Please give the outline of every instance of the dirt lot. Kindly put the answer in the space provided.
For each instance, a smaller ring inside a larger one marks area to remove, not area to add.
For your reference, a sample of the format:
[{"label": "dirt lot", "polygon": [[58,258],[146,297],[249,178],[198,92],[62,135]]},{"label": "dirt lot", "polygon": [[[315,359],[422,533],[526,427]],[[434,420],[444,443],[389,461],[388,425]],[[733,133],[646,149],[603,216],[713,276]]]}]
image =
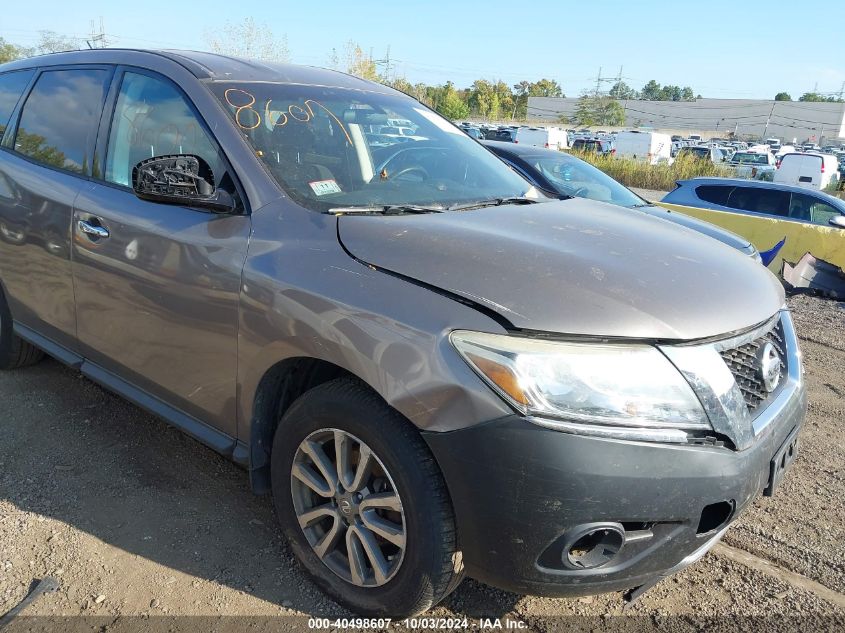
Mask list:
[{"label": "dirt lot", "polygon": [[[276,630],[308,627],[304,616],[350,616],[320,594],[299,569],[278,532],[269,499],[251,495],[244,472],[202,446],[50,359],[34,367],[0,375],[0,615],[15,606],[26,594],[33,580],[50,575],[61,581],[59,591],[41,597],[23,613],[47,617],[14,619],[11,630]],[[508,594],[468,580],[432,615],[466,617],[477,627],[481,617],[504,618],[533,630],[651,629],[670,630],[845,630],[845,398],[845,311],[843,304],[807,297],[791,298],[805,359],[811,403],[800,456],[775,498],[758,500],[728,533],[725,541],[699,563],[652,589],[623,619],[620,594],[570,600],[543,599]]]}]

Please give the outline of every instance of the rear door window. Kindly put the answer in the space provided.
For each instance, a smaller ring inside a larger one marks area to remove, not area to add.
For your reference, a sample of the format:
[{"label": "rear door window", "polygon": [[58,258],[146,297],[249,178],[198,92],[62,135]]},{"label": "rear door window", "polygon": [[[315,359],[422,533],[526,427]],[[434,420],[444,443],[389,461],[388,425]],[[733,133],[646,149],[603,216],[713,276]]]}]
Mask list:
[{"label": "rear door window", "polygon": [[106,160],[105,179],[110,182],[130,187],[133,167],[140,161],[154,157],[178,154],[191,154],[199,156],[210,165],[215,181],[215,185],[219,185],[225,171],[216,142],[210,138],[200,120],[178,89],[168,81],[139,73],[126,72],[123,78],[110,129]]},{"label": "rear door window", "polygon": [[22,109],[14,146],[16,151],[41,163],[83,175],[89,171],[97,129],[110,72],[104,69],[69,69],[45,71],[39,76]]},{"label": "rear door window", "polygon": [[790,196],[788,192],[758,187],[740,187],[735,188],[729,197],[727,206],[740,210],[786,217],[789,211]]},{"label": "rear door window", "polygon": [[829,204],[812,196],[804,194],[794,193],[791,196],[789,216],[791,218],[826,226],[831,218],[838,215],[843,215],[840,211]]},{"label": "rear door window", "polygon": [[733,186],[715,185],[704,185],[696,187],[695,191],[699,199],[715,204],[723,206],[727,206],[728,199],[733,189]]},{"label": "rear door window", "polygon": [[2,137],[10,119],[13,111],[24,90],[28,84],[34,72],[32,69],[25,71],[18,71],[0,75],[0,137]]}]

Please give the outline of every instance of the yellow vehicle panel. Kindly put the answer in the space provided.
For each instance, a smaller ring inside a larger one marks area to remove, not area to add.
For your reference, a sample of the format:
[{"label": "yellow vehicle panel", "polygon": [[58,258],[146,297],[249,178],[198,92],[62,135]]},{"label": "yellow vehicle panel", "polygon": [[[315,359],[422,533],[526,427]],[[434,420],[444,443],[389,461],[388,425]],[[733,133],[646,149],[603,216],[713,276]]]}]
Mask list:
[{"label": "yellow vehicle panel", "polygon": [[791,220],[678,205],[659,202],[660,206],[712,223],[747,238],[762,253],[775,247],[781,240],[786,240],[768,267],[791,287],[807,287],[832,292],[841,296],[845,295],[845,229],[829,226],[822,226]]}]

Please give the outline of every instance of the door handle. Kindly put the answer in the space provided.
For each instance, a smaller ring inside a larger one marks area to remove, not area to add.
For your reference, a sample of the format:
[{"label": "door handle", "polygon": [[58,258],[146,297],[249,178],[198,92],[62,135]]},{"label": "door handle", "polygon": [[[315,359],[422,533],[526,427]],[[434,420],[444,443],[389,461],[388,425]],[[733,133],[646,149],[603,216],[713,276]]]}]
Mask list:
[{"label": "door handle", "polygon": [[110,234],[108,230],[102,226],[92,224],[84,220],[78,220],[77,226],[81,232],[93,238],[108,238]]}]

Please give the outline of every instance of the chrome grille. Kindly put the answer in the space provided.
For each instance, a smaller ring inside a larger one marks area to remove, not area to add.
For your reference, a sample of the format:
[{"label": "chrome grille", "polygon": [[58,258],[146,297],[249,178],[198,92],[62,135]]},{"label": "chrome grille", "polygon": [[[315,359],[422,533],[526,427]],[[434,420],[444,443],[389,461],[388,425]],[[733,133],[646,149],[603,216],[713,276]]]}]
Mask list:
[{"label": "chrome grille", "polygon": [[752,341],[737,347],[720,351],[721,356],[732,373],[745,401],[749,413],[753,415],[762,405],[776,394],[778,389],[771,393],[765,389],[760,373],[760,365],[757,354],[759,349],[767,342],[771,342],[777,350],[782,361],[781,368],[780,384],[782,385],[787,371],[786,363],[787,355],[785,346],[782,320],[779,319],[769,332]]}]

